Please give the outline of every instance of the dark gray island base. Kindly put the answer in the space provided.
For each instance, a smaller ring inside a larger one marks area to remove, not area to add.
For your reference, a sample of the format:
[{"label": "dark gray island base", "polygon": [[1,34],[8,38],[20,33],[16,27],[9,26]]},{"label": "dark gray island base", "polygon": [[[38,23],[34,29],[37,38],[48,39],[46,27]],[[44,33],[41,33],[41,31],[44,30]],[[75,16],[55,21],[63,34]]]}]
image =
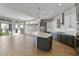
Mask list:
[{"label": "dark gray island base", "polygon": [[52,47],[52,45],[53,35],[48,33],[42,32],[26,32],[26,34],[32,35],[36,37],[37,39],[37,48],[44,51],[50,51]]},{"label": "dark gray island base", "polygon": [[47,38],[41,37],[37,37],[37,48],[41,50],[48,51],[50,51],[52,48],[52,44],[53,36],[51,36]]}]

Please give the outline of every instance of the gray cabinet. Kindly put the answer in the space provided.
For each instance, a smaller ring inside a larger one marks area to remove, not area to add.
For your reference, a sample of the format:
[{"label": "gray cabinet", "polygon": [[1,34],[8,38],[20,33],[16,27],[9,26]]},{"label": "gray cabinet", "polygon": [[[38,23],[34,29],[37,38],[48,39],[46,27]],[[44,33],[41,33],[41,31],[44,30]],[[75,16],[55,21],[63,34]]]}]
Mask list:
[{"label": "gray cabinet", "polygon": [[75,40],[74,36],[67,35],[67,44],[73,47],[74,47],[74,38]]},{"label": "gray cabinet", "polygon": [[74,43],[75,37],[71,35],[62,34],[58,34],[58,37],[57,35],[58,40],[72,47],[74,47]]},{"label": "gray cabinet", "polygon": [[78,56],[79,54],[79,34],[77,34],[76,37],[76,50]]},{"label": "gray cabinet", "polygon": [[53,36],[51,36],[47,38],[39,37],[37,37],[37,47],[38,49],[46,51],[50,51],[52,48],[52,44]]}]

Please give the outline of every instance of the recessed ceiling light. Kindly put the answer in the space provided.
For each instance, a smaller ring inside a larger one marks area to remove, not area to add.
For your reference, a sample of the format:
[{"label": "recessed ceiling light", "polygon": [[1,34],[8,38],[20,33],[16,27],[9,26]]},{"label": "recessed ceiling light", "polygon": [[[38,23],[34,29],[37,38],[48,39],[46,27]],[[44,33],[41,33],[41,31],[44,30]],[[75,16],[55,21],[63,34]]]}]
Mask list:
[{"label": "recessed ceiling light", "polygon": [[52,14],[55,12],[51,11],[51,15]]},{"label": "recessed ceiling light", "polygon": [[45,10],[44,12],[43,10],[42,14],[46,14]]},{"label": "recessed ceiling light", "polygon": [[62,6],[62,3],[59,3],[58,6]]},{"label": "recessed ceiling light", "polygon": [[48,15],[47,18],[49,17]]},{"label": "recessed ceiling light", "polygon": [[46,15],[46,12],[44,11],[41,13],[44,15]]}]

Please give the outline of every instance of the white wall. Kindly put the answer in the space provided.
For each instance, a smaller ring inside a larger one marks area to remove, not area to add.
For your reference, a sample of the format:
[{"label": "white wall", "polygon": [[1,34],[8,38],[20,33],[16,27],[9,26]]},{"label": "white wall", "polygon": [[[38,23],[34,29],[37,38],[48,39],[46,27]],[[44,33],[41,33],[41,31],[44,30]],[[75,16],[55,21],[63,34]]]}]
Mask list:
[{"label": "white wall", "polygon": [[[61,14],[53,19],[55,20],[53,21],[48,23],[49,25],[53,25],[51,26],[53,27],[47,26],[47,28],[51,29],[48,31],[53,32],[65,32],[66,34],[75,35],[76,33],[76,22],[77,24],[76,19],[76,8],[74,7],[68,10],[69,11],[64,12],[64,25],[60,25],[62,26],[59,28],[57,28],[57,20],[60,19],[61,19]],[[70,25],[71,22],[71,28],[69,27]],[[49,27],[50,27],[51,28],[49,28]]]}]

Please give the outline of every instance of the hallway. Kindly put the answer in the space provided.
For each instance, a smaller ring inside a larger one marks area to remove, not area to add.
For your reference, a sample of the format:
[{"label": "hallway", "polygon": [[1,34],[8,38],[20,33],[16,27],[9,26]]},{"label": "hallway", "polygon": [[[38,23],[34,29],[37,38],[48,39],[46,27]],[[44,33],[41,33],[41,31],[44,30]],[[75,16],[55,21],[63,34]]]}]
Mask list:
[{"label": "hallway", "polygon": [[0,37],[0,55],[3,56],[39,56],[37,55],[42,56],[71,56],[69,55],[73,56],[76,55],[75,50],[72,48],[58,41],[54,40],[53,41],[52,50],[48,52],[42,51],[36,48],[36,37],[30,35],[16,34],[15,35],[1,36]]}]

